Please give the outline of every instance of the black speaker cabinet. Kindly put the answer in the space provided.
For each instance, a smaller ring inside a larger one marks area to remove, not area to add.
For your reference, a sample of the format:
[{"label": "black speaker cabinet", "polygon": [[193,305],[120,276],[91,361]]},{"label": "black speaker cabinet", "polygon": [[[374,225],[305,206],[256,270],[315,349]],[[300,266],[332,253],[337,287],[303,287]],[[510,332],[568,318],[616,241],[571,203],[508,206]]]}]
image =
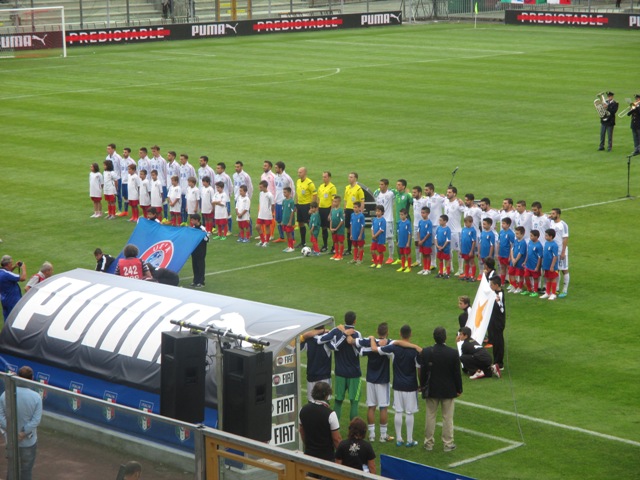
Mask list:
[{"label": "black speaker cabinet", "polygon": [[272,352],[255,352],[238,349],[224,350],[223,363],[223,430],[232,433],[256,440],[266,442],[271,439],[272,413],[272,386],[273,356]]},{"label": "black speaker cabinet", "polygon": [[187,332],[163,332],[161,340],[161,387],[160,410],[161,415],[191,423],[201,423],[204,419],[205,395],[205,371],[207,340],[204,336],[194,335]]}]

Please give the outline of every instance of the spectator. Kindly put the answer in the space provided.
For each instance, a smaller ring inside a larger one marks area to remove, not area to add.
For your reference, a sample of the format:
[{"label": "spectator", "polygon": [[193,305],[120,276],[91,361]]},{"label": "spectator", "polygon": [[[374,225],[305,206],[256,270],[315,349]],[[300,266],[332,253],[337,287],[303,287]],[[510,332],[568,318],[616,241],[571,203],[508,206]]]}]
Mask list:
[{"label": "spectator", "polygon": [[335,461],[335,449],[342,440],[339,430],[339,423],[338,418],[335,412],[331,410],[327,402],[332,392],[330,385],[325,382],[319,382],[314,385],[312,393],[313,400],[305,405],[300,411],[299,418],[299,430],[300,436],[304,444],[304,453],[314,457],[330,461]]},{"label": "spectator", "polygon": [[[42,399],[38,393],[28,388],[22,387],[16,387],[16,405],[17,409],[16,416],[18,436],[18,448],[20,475],[21,480],[32,480],[32,470],[35,463],[37,444],[37,428],[40,423],[42,414]],[[0,427],[6,431],[7,427],[7,422],[5,392],[0,397]],[[29,380],[33,380],[33,372],[32,367],[24,366],[18,370],[18,376]],[[11,470],[11,459],[9,459],[9,466],[7,475],[7,479],[12,480],[15,476]],[[9,455],[12,453],[7,449]]]},{"label": "spectator", "polygon": [[43,281],[48,278],[53,274],[53,265],[49,262],[44,262],[40,270],[37,274],[33,275],[25,287],[25,292],[29,291],[32,287]]},{"label": "spectator", "polygon": [[114,257],[104,253],[100,248],[96,248],[94,252],[95,257],[97,262],[96,269],[94,270],[101,272],[107,272],[107,271],[114,260]]},{"label": "spectator", "polygon": [[364,440],[367,427],[364,421],[359,417],[355,417],[350,423],[349,428],[348,439],[342,441],[338,446],[336,452],[336,463],[374,474],[376,473],[376,468],[375,461],[376,455],[370,443]]}]

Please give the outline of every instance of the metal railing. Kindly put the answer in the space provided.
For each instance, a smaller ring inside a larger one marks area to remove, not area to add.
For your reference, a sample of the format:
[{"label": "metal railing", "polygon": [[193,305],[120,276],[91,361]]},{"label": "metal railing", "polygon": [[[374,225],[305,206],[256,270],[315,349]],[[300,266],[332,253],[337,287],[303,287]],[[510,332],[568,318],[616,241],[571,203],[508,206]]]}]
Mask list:
[{"label": "metal railing", "polygon": [[[234,480],[240,478],[290,480],[306,479],[309,472],[327,478],[338,480],[359,479],[380,480],[384,477],[366,473],[289,450],[256,441],[200,425],[194,425],[115,403],[18,377],[12,374],[0,373],[0,383],[4,383],[7,425],[6,434],[9,457],[15,460],[10,468],[17,474],[12,478],[20,480],[18,464],[18,439],[15,392],[17,387],[29,388],[38,392],[43,398],[43,416],[42,427],[65,433],[80,445],[99,442],[106,445],[115,446],[124,453],[135,451],[138,457],[171,466],[178,471],[192,471],[196,480]],[[62,455],[78,464],[94,466],[99,459],[86,457],[76,458],[74,450],[67,445],[63,450],[56,450],[56,455]],[[183,433],[188,442],[179,447],[168,446],[166,439],[157,438],[162,430]],[[50,471],[50,478],[63,478]]]}]

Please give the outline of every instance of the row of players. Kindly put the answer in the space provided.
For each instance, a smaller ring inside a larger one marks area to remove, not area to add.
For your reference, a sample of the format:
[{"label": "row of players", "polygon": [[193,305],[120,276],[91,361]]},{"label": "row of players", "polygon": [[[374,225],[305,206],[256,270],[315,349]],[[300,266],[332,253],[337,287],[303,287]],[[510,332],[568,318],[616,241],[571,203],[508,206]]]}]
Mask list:
[{"label": "row of players", "polygon": [[[182,154],[178,165],[175,152],[168,152],[169,163],[161,157],[159,146],[152,147],[153,156],[149,160],[146,148],[140,148],[138,165],[130,156],[130,149],[125,149],[123,159],[115,152],[115,144],[107,147],[108,156],[105,165],[111,185],[109,189],[112,211],[107,218],[115,218],[115,198],[111,196],[114,189],[123,193],[125,209],[120,215],[125,216],[132,195],[125,191],[130,189],[142,206],[148,205],[164,210],[173,207],[172,221],[185,223],[188,214],[200,207],[206,228],[210,231],[215,221],[219,228],[218,237],[223,238],[231,231],[231,193],[235,197],[237,213],[250,222],[249,210],[253,187],[250,176],[245,172],[243,162],[236,162],[232,181],[226,173],[226,165],[219,161],[214,174],[206,156],[201,156],[196,179],[195,170],[188,162],[188,155]],[[563,285],[561,296],[566,296],[569,281],[568,258],[568,226],[560,217],[560,209],[554,209],[549,216],[544,215],[540,202],[534,202],[528,212],[526,202],[521,200],[514,204],[512,199],[505,198],[500,211],[493,209],[489,198],[482,198],[477,205],[473,193],[466,194],[463,200],[458,198],[456,188],[450,185],[445,195],[437,194],[432,183],[426,183],[424,190],[417,186],[408,191],[406,180],[398,179],[395,188],[390,188],[388,179],[381,179],[374,194],[377,204],[383,206],[387,228],[385,238],[389,256],[385,263],[402,264],[402,253],[396,257],[395,246],[397,235],[394,220],[400,220],[400,210],[405,209],[409,220],[413,212],[413,238],[415,249],[415,260],[410,266],[424,266],[418,235],[418,228],[422,207],[429,206],[434,238],[442,213],[449,218],[448,225],[451,229],[451,250],[458,253],[458,270],[456,275],[468,278],[475,275],[473,269],[465,275],[461,247],[463,218],[471,215],[476,233],[476,257],[484,258],[479,250],[483,218],[491,219],[490,230],[495,234],[496,246],[500,244],[496,227],[501,226],[504,218],[511,219],[510,229],[514,232],[518,225],[525,229],[525,240],[529,240],[530,231],[534,229],[540,231],[540,243],[545,244],[544,232],[550,227],[556,231],[555,241],[558,245],[558,267],[562,274]],[[298,168],[298,179],[295,183],[285,171],[285,162],[272,163],[265,160],[261,180],[267,183],[266,191],[270,193],[275,207],[270,227],[265,223],[259,228],[266,231],[260,238],[260,244],[264,246],[266,237],[270,239],[278,226],[279,236],[274,242],[288,241],[287,251],[293,251],[289,240],[294,236],[283,232],[288,222],[283,220],[285,199],[284,188],[289,188],[297,217],[300,237],[299,248],[306,246],[306,231],[310,221],[310,207],[312,202],[318,202],[322,240],[321,252],[328,251],[328,235],[334,233],[330,226],[331,211],[337,191],[328,171],[323,172],[323,182],[317,187],[307,176],[306,167]],[[364,192],[359,184],[357,172],[350,172],[344,198],[344,223],[347,247],[339,256],[352,254],[351,217],[354,212],[353,202],[364,202]],[[115,162],[120,166],[121,177],[118,182],[111,170],[108,161]],[[98,185],[95,199],[100,200],[99,172],[92,171],[92,184]],[[151,169],[153,188],[138,187],[146,181],[147,167]],[[505,271],[508,267],[508,256],[498,255]],[[432,252],[431,265],[436,266],[436,249]],[[217,187],[205,193],[210,186],[212,177]],[[247,232],[242,232],[241,241],[248,242]],[[259,211],[258,224],[265,220]],[[166,191],[166,184],[171,184],[166,195],[159,193]],[[178,172],[177,184],[174,175],[166,176]],[[212,198],[217,195],[217,207]],[[94,216],[101,216],[100,211],[95,211]],[[95,163],[91,170],[99,170]],[[136,173],[129,175],[133,166]],[[220,202],[226,203],[226,212]],[[219,193],[219,182],[223,191]],[[137,207],[133,213],[137,218]],[[406,262],[402,270],[406,272]]]}]

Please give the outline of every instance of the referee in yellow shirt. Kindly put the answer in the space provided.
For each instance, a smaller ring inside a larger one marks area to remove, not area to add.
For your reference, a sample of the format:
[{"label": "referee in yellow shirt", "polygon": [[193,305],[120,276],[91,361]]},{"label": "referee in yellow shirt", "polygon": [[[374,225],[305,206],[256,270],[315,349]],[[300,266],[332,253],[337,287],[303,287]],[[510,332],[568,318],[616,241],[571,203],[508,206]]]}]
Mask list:
[{"label": "referee in yellow shirt", "polygon": [[352,243],[350,231],[351,217],[353,213],[353,203],[357,201],[364,203],[365,196],[362,188],[358,184],[358,174],[355,172],[351,172],[348,176],[348,180],[349,184],[345,187],[345,195],[344,193],[345,205],[344,211],[345,217],[345,225],[347,234],[348,248],[344,255],[351,255],[351,251]]},{"label": "referee in yellow shirt", "polygon": [[307,176],[307,171],[306,167],[300,167],[298,170],[298,179],[296,182],[296,199],[298,203],[296,205],[296,211],[298,218],[298,223],[301,241],[296,248],[300,248],[306,246],[306,227],[309,221],[310,217],[309,211],[311,202],[317,202],[317,193],[315,185]]},{"label": "referee in yellow shirt", "polygon": [[323,173],[323,183],[318,187],[317,191],[322,232],[323,246],[321,252],[327,252],[328,232],[330,221],[330,216],[332,200],[338,192],[335,186],[331,181],[331,174],[328,170]]}]

